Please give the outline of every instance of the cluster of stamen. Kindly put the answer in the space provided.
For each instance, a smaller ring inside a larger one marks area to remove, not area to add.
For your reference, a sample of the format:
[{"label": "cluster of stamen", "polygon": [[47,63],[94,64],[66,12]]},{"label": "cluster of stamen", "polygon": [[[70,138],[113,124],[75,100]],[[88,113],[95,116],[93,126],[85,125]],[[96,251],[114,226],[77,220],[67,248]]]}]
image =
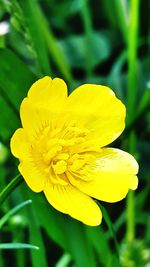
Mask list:
[{"label": "cluster of stamen", "polygon": [[68,178],[71,174],[78,179],[83,179],[87,176],[83,174],[88,171],[88,164],[94,157],[92,153],[85,151],[88,145],[87,136],[89,132],[87,129],[81,129],[77,127],[73,126],[71,127],[66,127],[62,132],[62,129],[54,129],[50,131],[49,127],[45,128],[42,134],[40,139],[36,142],[36,149],[38,150],[37,154],[40,153],[41,160],[43,161],[43,165],[45,173],[47,174],[53,183],[68,184]]}]

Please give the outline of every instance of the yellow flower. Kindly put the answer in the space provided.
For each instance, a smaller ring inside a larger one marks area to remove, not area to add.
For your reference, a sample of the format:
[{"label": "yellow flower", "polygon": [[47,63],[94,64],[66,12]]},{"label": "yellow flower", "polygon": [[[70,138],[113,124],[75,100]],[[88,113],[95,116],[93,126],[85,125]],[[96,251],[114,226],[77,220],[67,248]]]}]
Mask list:
[{"label": "yellow flower", "polygon": [[124,198],[130,189],[136,189],[138,182],[136,175],[138,171],[138,165],[134,158],[129,154],[121,150],[113,148],[106,148],[105,146],[112,142],[120,135],[124,128],[125,114],[125,106],[116,97],[112,90],[104,86],[90,84],[86,84],[79,87],[71,93],[69,97],[67,95],[67,87],[64,81],[58,78],[52,79],[46,76],[33,84],[28,93],[28,95],[21,104],[20,113],[23,128],[17,129],[11,140],[11,150],[14,156],[19,158],[20,163],[18,168],[30,188],[35,192],[39,192],[43,191],[49,203],[56,209],[73,217],[88,225],[95,226],[101,224],[102,216],[100,209],[96,203],[91,197],[108,202],[114,202],[119,201]]}]

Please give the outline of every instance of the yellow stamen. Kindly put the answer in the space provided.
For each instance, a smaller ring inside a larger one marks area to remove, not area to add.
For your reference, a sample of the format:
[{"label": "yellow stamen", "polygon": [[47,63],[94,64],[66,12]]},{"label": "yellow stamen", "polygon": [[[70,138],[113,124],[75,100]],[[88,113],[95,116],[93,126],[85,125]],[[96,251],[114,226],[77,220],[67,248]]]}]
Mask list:
[{"label": "yellow stamen", "polygon": [[67,167],[67,163],[63,160],[58,161],[54,166],[53,164],[53,169],[56,174],[62,174],[66,171]]}]

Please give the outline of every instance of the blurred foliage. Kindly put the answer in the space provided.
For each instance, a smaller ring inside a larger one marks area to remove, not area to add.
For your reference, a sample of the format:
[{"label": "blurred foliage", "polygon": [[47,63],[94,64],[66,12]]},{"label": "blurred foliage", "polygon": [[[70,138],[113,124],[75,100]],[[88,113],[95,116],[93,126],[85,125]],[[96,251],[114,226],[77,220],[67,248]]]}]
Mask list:
[{"label": "blurred foliage", "polygon": [[[150,88],[150,47],[149,17],[150,3],[146,0],[141,1],[135,0],[116,0],[112,1],[106,0],[68,0],[64,1],[58,0],[25,0],[0,0],[0,192],[17,172],[17,161],[10,155],[9,143],[11,135],[20,124],[19,113],[19,107],[30,86],[36,79],[46,75],[54,77],[60,77],[67,81],[70,92],[81,83],[96,83],[110,86],[127,106],[127,127],[120,139],[113,145],[129,151],[138,159],[140,167],[139,180],[140,178],[139,188],[126,206],[124,201],[114,204],[104,204],[113,222],[113,228],[109,227],[109,217],[105,216],[106,221],[99,227],[90,228],[54,210],[45,200],[42,194],[34,194],[23,184],[15,191],[1,207],[0,212],[1,217],[9,215],[7,221],[0,230],[0,267],[8,266],[23,267],[47,267],[51,266],[62,267],[76,266],[81,267],[94,267],[98,266],[111,267],[150,267],[150,218],[149,214],[150,168]],[[2,250],[4,242],[10,245],[21,243],[36,245],[40,250],[28,250]],[[33,199],[31,204],[17,210],[17,215],[8,213],[12,208],[16,210],[17,205],[29,199]],[[127,238],[133,218],[135,233],[131,242]],[[7,22],[10,31],[3,33],[1,22]],[[131,204],[136,205],[131,217],[128,209]],[[116,251],[115,241],[119,248],[119,259]]]}]

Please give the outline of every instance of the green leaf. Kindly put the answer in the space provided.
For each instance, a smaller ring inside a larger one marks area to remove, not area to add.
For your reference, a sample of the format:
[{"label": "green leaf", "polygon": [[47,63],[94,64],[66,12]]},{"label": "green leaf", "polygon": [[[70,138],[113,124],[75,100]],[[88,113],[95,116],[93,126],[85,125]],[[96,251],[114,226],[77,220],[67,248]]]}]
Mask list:
[{"label": "green leaf", "polygon": [[[19,120],[15,112],[13,112],[13,110],[8,103],[9,102],[6,102],[4,98],[0,95],[0,110],[1,108],[0,117],[0,139],[2,142],[6,142],[10,137],[15,130],[15,129],[19,127],[20,123],[19,124]],[[1,91],[1,87],[0,89]]]},{"label": "green leaf", "polygon": [[18,110],[22,100],[26,95],[28,90],[31,85],[36,79],[36,77],[28,68],[13,52],[8,49],[0,49],[0,105],[1,109],[0,116],[0,125],[1,127],[0,132],[0,136],[2,140],[7,141],[15,130],[17,128],[20,126]]},{"label": "green leaf", "polygon": [[27,65],[20,60],[20,58],[18,58],[16,54],[14,54],[11,50],[7,49],[0,49],[0,86],[4,93],[8,99],[17,110],[19,109],[20,104],[22,100],[26,95],[28,90],[32,83],[36,80],[36,76],[28,69]]},{"label": "green leaf", "polygon": [[108,75],[107,85],[111,87],[115,92],[117,96],[118,97],[122,100],[124,101],[125,99],[124,90],[123,92],[124,85],[123,74],[122,70],[123,66],[125,63],[127,56],[126,51],[123,51],[116,60],[112,66],[109,76]]},{"label": "green leaf", "polygon": [[[60,41],[59,40],[59,45],[61,46],[69,61],[69,65],[73,67],[81,67],[85,68],[87,60],[86,58],[87,56],[85,48],[86,36],[82,35],[72,35],[67,38]],[[107,38],[104,34],[100,33],[96,32],[92,34],[91,39],[92,44],[90,53],[92,54],[92,60],[90,64],[91,64],[92,68],[101,63],[109,57],[110,53],[111,52],[109,43]]]}]

